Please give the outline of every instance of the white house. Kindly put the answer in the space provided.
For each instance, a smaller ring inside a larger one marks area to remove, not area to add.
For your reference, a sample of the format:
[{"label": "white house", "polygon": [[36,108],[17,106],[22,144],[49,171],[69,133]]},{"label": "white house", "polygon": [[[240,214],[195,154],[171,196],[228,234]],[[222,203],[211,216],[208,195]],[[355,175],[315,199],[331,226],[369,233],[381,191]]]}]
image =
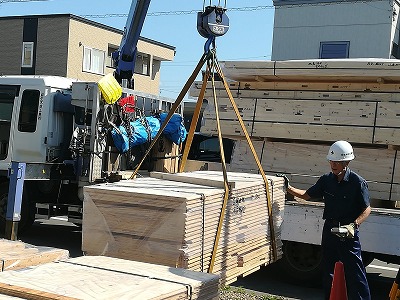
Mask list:
[{"label": "white house", "polygon": [[399,41],[399,2],[395,0],[273,0],[275,12],[271,60],[322,58],[400,58]]}]

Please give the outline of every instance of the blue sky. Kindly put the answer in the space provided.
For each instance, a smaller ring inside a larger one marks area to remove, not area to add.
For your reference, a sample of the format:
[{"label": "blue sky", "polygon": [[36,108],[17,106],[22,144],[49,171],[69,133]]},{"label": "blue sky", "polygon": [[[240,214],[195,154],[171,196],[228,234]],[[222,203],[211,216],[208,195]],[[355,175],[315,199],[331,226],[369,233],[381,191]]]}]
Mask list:
[{"label": "blue sky", "polygon": [[[152,39],[176,47],[176,55],[174,61],[162,63],[161,71],[160,96],[176,98],[194,69],[202,54],[205,39],[198,34],[196,26],[197,16],[195,12],[188,14],[179,14],[178,11],[202,11],[204,0],[152,0],[143,28],[141,36]],[[272,0],[226,0],[230,24],[229,30],[223,37],[218,37],[216,43],[218,60],[270,60],[271,50],[274,12]],[[33,15],[39,14],[70,13],[90,19],[122,30],[126,22],[126,17],[91,17],[88,15],[128,14],[131,3],[130,0],[107,1],[103,0],[49,0],[21,2],[10,2],[6,1],[0,1],[0,16]],[[154,13],[172,11],[178,13],[166,15],[150,15]],[[211,5],[217,5],[219,1],[224,6],[225,1],[212,0]],[[205,0],[206,5],[210,5],[210,0]]]}]

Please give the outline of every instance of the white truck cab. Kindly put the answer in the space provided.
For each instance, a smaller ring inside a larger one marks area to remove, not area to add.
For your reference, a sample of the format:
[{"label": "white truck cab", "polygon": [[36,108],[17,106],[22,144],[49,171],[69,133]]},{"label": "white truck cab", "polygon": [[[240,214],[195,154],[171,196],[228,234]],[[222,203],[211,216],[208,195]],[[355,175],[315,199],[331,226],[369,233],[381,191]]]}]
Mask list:
[{"label": "white truck cab", "polygon": [[68,106],[68,97],[70,102],[71,89],[73,80],[68,78],[49,76],[0,76],[0,169],[2,173],[7,171],[12,161],[42,163],[51,162],[57,159],[60,154],[64,142],[63,132],[65,124],[61,114],[72,113],[72,105]]}]

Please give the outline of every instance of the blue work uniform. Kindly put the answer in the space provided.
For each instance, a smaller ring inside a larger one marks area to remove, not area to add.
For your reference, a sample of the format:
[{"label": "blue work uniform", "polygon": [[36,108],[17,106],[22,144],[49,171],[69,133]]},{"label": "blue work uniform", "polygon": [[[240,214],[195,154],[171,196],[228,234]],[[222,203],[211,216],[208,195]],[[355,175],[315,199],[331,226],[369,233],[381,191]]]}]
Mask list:
[{"label": "blue work uniform", "polygon": [[324,223],[321,246],[322,245],[324,274],[323,276],[325,295],[325,299],[329,299],[333,276],[335,263],[340,260],[344,265],[348,296],[349,300],[356,300],[360,299],[367,300],[371,299],[370,292],[366,276],[366,272],[361,257],[361,246],[359,238],[359,231],[356,227],[354,239],[348,238],[342,239],[330,232],[331,228],[349,224],[354,222],[359,215],[370,205],[368,186],[365,180],[347,167],[343,180],[338,182],[337,176],[332,173],[333,172],[322,175],[315,184],[307,190],[307,194],[312,198],[323,198],[325,205],[323,215]]}]

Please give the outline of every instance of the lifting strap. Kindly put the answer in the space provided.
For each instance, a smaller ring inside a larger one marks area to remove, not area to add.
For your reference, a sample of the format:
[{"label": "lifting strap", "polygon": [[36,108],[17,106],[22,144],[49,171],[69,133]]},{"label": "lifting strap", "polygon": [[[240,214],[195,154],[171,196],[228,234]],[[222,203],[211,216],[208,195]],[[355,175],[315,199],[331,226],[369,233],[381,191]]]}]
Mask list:
[{"label": "lifting strap", "polygon": [[277,261],[277,250],[272,210],[272,200],[270,194],[268,181],[248,133],[239,111],[228,86],[215,54],[215,49],[209,51],[212,55],[207,63],[207,68],[203,78],[202,86],[199,95],[188,134],[179,170],[179,172],[183,172],[186,164],[188,155],[194,135],[206,89],[209,78],[211,77],[214,105],[216,117],[217,130],[220,148],[221,160],[224,182],[224,196],[216,234],[208,272],[212,273],[214,265],[225,214],[225,212],[231,189],[228,182],[226,164],[224,153],[221,129],[215,85],[215,71],[218,73],[223,83],[229,98],[254,157],[265,184],[265,189],[268,209],[269,227],[274,261]]}]

